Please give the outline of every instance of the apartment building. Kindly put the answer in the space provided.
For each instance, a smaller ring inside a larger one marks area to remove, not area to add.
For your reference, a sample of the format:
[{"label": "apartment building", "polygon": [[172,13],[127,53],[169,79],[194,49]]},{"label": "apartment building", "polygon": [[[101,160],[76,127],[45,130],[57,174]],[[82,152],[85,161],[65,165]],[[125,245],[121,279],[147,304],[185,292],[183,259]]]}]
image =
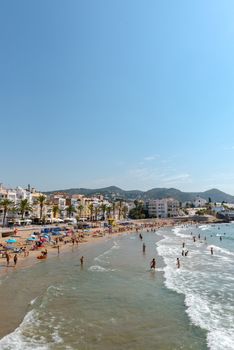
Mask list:
[{"label": "apartment building", "polygon": [[151,200],[147,202],[146,203],[146,209],[148,212],[149,217],[162,218],[175,217],[179,215],[179,201],[176,200],[172,198],[163,198],[165,199],[161,199]]}]

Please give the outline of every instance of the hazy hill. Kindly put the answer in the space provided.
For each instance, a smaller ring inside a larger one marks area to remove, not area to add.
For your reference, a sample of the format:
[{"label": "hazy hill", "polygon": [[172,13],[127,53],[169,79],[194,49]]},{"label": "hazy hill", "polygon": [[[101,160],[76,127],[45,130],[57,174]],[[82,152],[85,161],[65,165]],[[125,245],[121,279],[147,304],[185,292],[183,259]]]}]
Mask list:
[{"label": "hazy hill", "polygon": [[50,194],[60,192],[64,192],[68,194],[82,194],[88,196],[99,194],[103,195],[109,198],[120,198],[128,200],[141,199],[147,200],[148,199],[155,199],[171,197],[176,199],[180,201],[180,202],[191,201],[197,196],[199,196],[207,200],[209,200],[209,196],[213,202],[219,202],[226,201],[224,202],[234,203],[234,196],[225,193],[217,189],[213,189],[203,192],[183,192],[177,189],[171,188],[154,188],[150,190],[146,191],[134,190],[126,191],[119,188],[115,186],[111,186],[105,188],[95,189],[75,188],[60,190],[46,192],[46,194]]}]

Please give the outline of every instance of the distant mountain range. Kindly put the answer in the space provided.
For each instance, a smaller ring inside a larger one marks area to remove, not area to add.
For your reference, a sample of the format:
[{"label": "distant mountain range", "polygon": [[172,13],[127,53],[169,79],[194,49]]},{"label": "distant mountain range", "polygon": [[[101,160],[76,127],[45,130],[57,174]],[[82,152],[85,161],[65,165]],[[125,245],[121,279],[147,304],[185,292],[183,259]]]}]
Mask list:
[{"label": "distant mountain range", "polygon": [[133,200],[137,199],[140,200],[157,199],[171,197],[180,201],[181,202],[191,201],[195,199],[195,197],[199,196],[207,200],[211,197],[212,202],[220,202],[224,201],[230,203],[234,203],[234,196],[228,194],[221,191],[217,189],[212,189],[207,191],[201,192],[183,192],[177,189],[171,188],[154,188],[150,190],[146,191],[134,190],[123,190],[115,186],[111,186],[105,188],[95,189],[75,188],[45,192],[46,194],[61,193],[61,192],[69,194],[81,194],[87,196],[96,195],[100,194],[110,199],[119,198],[127,200]]}]

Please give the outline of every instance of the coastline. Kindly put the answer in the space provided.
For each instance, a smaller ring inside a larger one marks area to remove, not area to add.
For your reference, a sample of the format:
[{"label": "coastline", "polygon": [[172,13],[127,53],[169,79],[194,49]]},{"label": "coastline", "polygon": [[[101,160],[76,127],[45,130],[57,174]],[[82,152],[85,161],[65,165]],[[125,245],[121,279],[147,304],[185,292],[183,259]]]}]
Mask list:
[{"label": "coastline", "polygon": [[[161,350],[169,349],[168,344],[173,343],[175,339],[177,316],[179,312],[179,318],[184,325],[183,336],[188,332],[192,332],[192,336],[196,335],[191,326],[186,314],[183,296],[169,290],[165,286],[165,280],[163,270],[164,264],[163,260],[155,249],[155,245],[162,239],[161,235],[146,229],[142,234],[147,246],[146,256],[142,255],[142,242],[139,237],[139,232],[134,231],[119,233],[102,237],[93,239],[81,244],[78,248],[70,245],[62,251],[60,256],[54,255],[52,260],[52,255],[45,261],[33,264],[32,268],[21,268],[15,269],[15,274],[8,274],[4,284],[5,293],[1,287],[0,296],[2,300],[5,294],[5,302],[9,304],[2,316],[8,322],[1,325],[1,341],[8,341],[9,347],[2,347],[2,349],[12,349],[13,340],[21,334],[22,328],[26,327],[32,316],[32,310],[39,307],[39,311],[46,301],[45,296],[55,293],[59,296],[61,292],[60,286],[64,284],[64,278],[67,282],[76,278],[80,286],[82,294],[75,302],[74,306],[81,307],[84,303],[85,311],[85,316],[88,311],[85,306],[87,297],[83,290],[85,286],[83,278],[88,278],[89,283],[94,287],[91,276],[103,276],[105,281],[108,273],[98,269],[99,258],[103,259],[109,251],[112,256],[111,261],[116,264],[113,254],[122,254],[124,258],[121,262],[121,271],[125,274],[130,273],[131,278],[140,288],[144,287],[138,280],[138,273],[143,274],[147,289],[151,285],[151,296],[152,302],[156,308],[154,317],[161,323],[160,328],[164,337],[155,336]],[[156,258],[158,269],[156,273],[144,271],[144,265],[149,266],[149,263],[154,255]],[[137,268],[131,263],[130,257],[136,258],[136,248],[140,254]],[[85,255],[84,272],[78,262],[81,255]],[[124,289],[117,293],[115,301],[125,295]],[[145,306],[142,311],[147,318],[150,315],[149,308]],[[15,295],[15,298],[10,305],[9,301],[12,300],[13,290],[18,288],[20,292]],[[139,294],[136,301],[138,303],[142,298],[145,292],[139,290]],[[34,282],[27,286],[25,281],[30,281],[34,275]],[[59,302],[58,309],[64,304],[59,298]],[[50,313],[50,309],[46,302],[46,310]],[[8,293],[10,288],[12,295],[6,295],[6,290]],[[92,288],[88,288],[87,293],[92,293]],[[129,288],[131,284],[127,281],[126,288]],[[62,347],[56,346],[52,349],[62,349]],[[100,303],[105,302],[106,299],[101,298]],[[134,297],[136,290],[130,294]],[[160,304],[154,302],[158,299],[160,300]],[[205,347],[199,348],[195,347],[194,349],[206,349]],[[71,349],[76,349],[81,347],[71,347]],[[171,306],[167,309],[168,301]],[[171,229],[171,225],[164,229]],[[79,305],[79,298],[83,302]],[[158,308],[163,311],[162,316]],[[118,250],[119,243],[122,248]],[[169,333],[171,328],[173,336]],[[42,347],[39,349],[47,349],[47,347]],[[24,347],[19,347],[16,349],[21,349]],[[154,338],[155,334],[150,335]],[[73,287],[68,289],[72,291]],[[59,273],[56,273],[57,268]]]},{"label": "coastline", "polygon": [[[84,234],[84,237],[79,239],[78,245],[71,242],[71,237],[67,237],[67,244],[59,243],[60,250],[59,254],[55,246],[51,246],[50,244],[45,244],[45,248],[46,248],[48,252],[47,259],[49,259],[57,256],[61,254],[68,253],[74,246],[79,247],[85,244],[90,244],[100,242],[105,238],[109,238],[109,239],[120,236],[124,234],[130,234],[135,232],[142,231],[149,229],[159,229],[163,227],[172,227],[177,224],[174,220],[170,219],[149,219],[145,220],[135,220],[135,223],[133,227],[125,229],[123,228],[119,229],[119,228],[114,229],[112,233],[108,233],[104,229],[100,231],[101,235],[96,235],[92,234],[97,230],[95,229],[91,229],[89,234]],[[38,263],[40,263],[43,261],[38,260],[37,257],[43,249],[31,250],[32,245],[26,245],[26,240],[32,235],[34,231],[38,231],[42,227],[35,227],[31,228],[21,229],[16,234],[10,238],[15,238],[18,241],[15,247],[19,247],[26,246],[29,255],[25,257],[23,253],[18,255],[18,260],[16,266],[14,266],[13,257],[14,253],[10,254],[10,263],[7,267],[6,259],[2,257],[0,260],[0,277],[13,271],[19,269],[32,267]],[[76,240],[81,232],[74,230],[73,236]],[[1,238],[0,244],[5,244],[7,238]]]},{"label": "coastline", "polygon": [[[116,239],[129,235],[134,235],[137,233],[136,228],[137,226],[139,230],[139,221],[135,228],[130,230],[124,230],[121,232],[114,232],[110,234],[103,235],[102,237],[97,237],[90,235],[85,237],[85,239],[77,245],[73,246],[71,242],[61,246],[59,255],[56,248],[48,247],[48,258],[46,260],[39,260],[35,257],[40,253],[37,251],[30,251],[29,256],[25,257],[22,256],[19,260],[16,267],[13,266],[13,260],[7,268],[5,259],[3,257],[0,262],[0,284],[5,281],[14,281],[14,274],[23,274],[26,272],[31,273],[39,267],[47,266],[47,263],[55,259],[72,259],[72,255],[77,253],[78,256],[86,255],[87,250],[97,247],[101,249]],[[29,300],[29,298],[25,304],[22,304],[21,313],[20,317],[17,318],[13,317],[14,321],[7,322],[7,327],[0,326],[0,339],[13,331],[22,322],[27,311],[31,306],[31,301],[38,297],[36,289],[33,293],[33,298]],[[152,225],[152,221],[146,223],[146,227],[139,231],[140,232],[146,235],[153,232],[148,228],[150,227],[153,231]],[[157,225],[157,230],[163,227],[168,228],[174,227],[170,221],[164,221],[163,224]],[[22,238],[24,239],[32,233],[33,229],[24,231],[21,234]],[[0,292],[0,299],[2,293],[2,301],[4,298],[4,293],[1,287]],[[156,251],[155,253],[155,254],[159,260],[163,261]],[[9,315],[8,311],[3,318],[8,319]],[[18,293],[23,293],[20,288]],[[30,288],[34,289],[31,283]],[[159,239],[157,235],[157,242]]]}]

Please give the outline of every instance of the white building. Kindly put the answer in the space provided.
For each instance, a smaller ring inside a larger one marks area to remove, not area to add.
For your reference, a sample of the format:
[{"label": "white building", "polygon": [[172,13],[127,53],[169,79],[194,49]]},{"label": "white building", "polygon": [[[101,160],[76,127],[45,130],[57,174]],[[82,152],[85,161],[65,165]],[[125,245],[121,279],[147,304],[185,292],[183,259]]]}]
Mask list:
[{"label": "white building", "polygon": [[205,200],[205,199],[198,196],[193,200],[193,203],[196,208],[200,208],[205,206],[207,202],[207,200]]},{"label": "white building", "polygon": [[150,217],[161,218],[175,217],[179,215],[179,201],[176,200],[172,198],[166,198],[162,199],[158,199],[149,201],[146,203],[146,207],[148,211],[148,213]]}]

